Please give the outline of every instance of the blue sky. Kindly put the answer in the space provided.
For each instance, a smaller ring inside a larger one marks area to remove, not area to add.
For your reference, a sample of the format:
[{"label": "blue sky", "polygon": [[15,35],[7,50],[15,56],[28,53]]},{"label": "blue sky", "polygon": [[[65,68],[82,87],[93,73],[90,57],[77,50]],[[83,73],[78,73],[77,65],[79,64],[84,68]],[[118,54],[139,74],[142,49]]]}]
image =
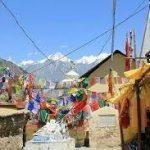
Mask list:
[{"label": "blue sky", "polygon": [[[64,55],[72,49],[77,47],[111,27],[112,21],[112,0],[5,0],[5,2],[9,8],[11,8],[18,19],[23,25],[34,40],[44,52],[48,55],[52,54],[56,52],[62,52]],[[23,60],[30,60],[28,59],[37,60],[44,58],[32,45],[17,26],[6,10],[0,4],[0,57],[6,59],[10,58],[16,62],[20,62]],[[115,49],[119,49],[123,51],[124,47],[124,43],[126,34],[130,29],[135,29],[136,33],[137,45],[137,49],[139,50],[141,45],[146,16],[147,10],[144,10],[139,14],[128,21],[119,27],[116,31],[115,45]],[[116,24],[117,23],[129,16],[135,9],[142,0],[118,0],[117,3]],[[84,55],[96,55],[100,50],[104,42],[110,34],[107,35],[99,39],[93,43],[88,46],[83,48],[69,56],[73,60],[81,58]],[[104,52],[110,53],[110,42],[106,47]]]}]

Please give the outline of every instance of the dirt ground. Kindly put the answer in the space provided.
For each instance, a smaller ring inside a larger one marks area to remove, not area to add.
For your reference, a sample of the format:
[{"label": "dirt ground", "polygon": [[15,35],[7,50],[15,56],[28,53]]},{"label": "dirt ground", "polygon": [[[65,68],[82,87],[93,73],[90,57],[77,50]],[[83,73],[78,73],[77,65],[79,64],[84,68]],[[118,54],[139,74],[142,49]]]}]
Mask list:
[{"label": "dirt ground", "polygon": [[88,147],[75,148],[75,150],[121,150],[121,147],[107,147],[104,145],[99,148],[98,149],[94,148],[89,148],[91,147],[87,148]]}]

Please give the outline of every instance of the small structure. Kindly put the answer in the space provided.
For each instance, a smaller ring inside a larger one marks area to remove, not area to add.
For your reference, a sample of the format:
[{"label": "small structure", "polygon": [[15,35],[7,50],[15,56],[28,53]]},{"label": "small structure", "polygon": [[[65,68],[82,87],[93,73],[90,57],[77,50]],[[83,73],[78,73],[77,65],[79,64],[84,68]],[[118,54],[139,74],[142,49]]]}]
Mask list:
[{"label": "small structure", "polygon": [[67,79],[62,80],[62,83],[65,83],[70,85],[71,87],[72,84],[76,82],[79,77],[79,74],[77,73],[73,70],[70,71],[65,74],[66,78]]},{"label": "small structure", "polygon": [[0,110],[0,149],[7,150],[17,150],[22,149],[25,142],[26,137],[25,136],[25,128],[28,118],[28,111],[27,111],[24,109],[18,110],[14,108],[5,108],[1,107]]},{"label": "small structure", "polygon": [[118,110],[115,109],[111,107],[106,106],[102,108],[101,108],[96,111],[93,112],[92,117],[89,123],[89,138],[90,148],[101,149],[112,149],[117,148],[115,149],[120,149],[120,134],[118,118]]},{"label": "small structure", "polygon": [[80,75],[73,70],[72,70],[67,73],[66,74],[67,77],[71,79],[77,79],[79,76]]}]

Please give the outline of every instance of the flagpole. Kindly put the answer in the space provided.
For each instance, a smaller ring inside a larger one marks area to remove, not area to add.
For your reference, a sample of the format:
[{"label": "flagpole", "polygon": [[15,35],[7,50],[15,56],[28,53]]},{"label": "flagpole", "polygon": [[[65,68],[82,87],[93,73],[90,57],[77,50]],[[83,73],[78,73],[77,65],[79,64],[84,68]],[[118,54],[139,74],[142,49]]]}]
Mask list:
[{"label": "flagpole", "polygon": [[134,46],[133,44],[134,48],[134,54],[135,64],[136,69],[137,67],[137,60],[136,59],[137,55],[136,42],[136,37],[135,30],[133,30],[133,38]]},{"label": "flagpole", "polygon": [[115,22],[116,8],[116,0],[113,0],[113,10],[112,23],[112,37],[111,50],[111,60],[110,64],[112,64],[113,58],[114,45],[115,39]]}]

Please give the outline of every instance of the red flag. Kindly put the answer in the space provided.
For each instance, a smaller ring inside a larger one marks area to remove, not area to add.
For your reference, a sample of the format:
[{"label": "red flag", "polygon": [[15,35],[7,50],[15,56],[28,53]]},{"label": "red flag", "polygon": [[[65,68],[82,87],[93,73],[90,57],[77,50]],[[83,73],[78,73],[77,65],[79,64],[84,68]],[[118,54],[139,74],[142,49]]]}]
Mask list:
[{"label": "red flag", "polygon": [[120,120],[119,120],[121,127],[125,129],[128,128],[128,127],[130,124],[129,108],[129,99],[124,99],[122,103],[122,104],[121,108],[122,106],[120,113]]},{"label": "red flag", "polygon": [[109,90],[108,88],[108,93],[110,93],[112,97],[114,94],[114,85],[112,72],[111,70],[108,76],[108,86]]},{"label": "red flag", "polygon": [[126,40],[125,47],[126,57],[127,57],[125,61],[125,71],[126,71],[130,70],[131,66],[130,57],[130,46],[128,38]]},{"label": "red flag", "polygon": [[87,103],[86,101],[80,101],[76,103],[75,104],[73,107],[73,114],[76,114],[83,110],[84,106],[85,107]]}]

